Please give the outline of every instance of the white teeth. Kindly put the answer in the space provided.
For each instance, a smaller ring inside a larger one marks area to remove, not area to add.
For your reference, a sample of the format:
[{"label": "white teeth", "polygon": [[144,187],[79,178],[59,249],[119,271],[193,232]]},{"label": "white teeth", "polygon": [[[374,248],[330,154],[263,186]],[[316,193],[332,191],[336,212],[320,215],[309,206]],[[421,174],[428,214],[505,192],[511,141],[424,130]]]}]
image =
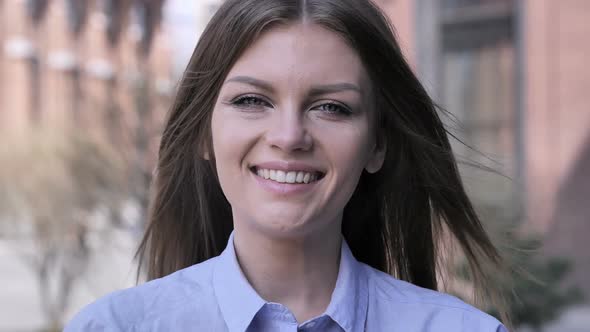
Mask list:
[{"label": "white teeth", "polygon": [[276,172],[276,178],[275,180],[280,183],[284,183],[286,179],[286,173],[284,171],[278,170]]},{"label": "white teeth", "polygon": [[295,172],[291,171],[286,174],[286,182],[289,183],[295,183],[296,178],[297,176],[297,172]]},{"label": "white teeth", "polygon": [[295,180],[296,182],[301,183],[303,182],[303,177],[304,179],[305,173],[303,172],[298,172]]},{"label": "white teeth", "polygon": [[303,182],[307,184],[308,183],[310,182],[311,174],[309,173],[307,173],[304,175]]},{"label": "white teeth", "polygon": [[304,172],[291,171],[287,172],[280,170],[259,169],[255,170],[257,175],[263,178],[272,180],[281,183],[288,183],[292,184],[297,183],[305,183],[305,184],[313,182],[317,180],[318,175],[314,173]]}]

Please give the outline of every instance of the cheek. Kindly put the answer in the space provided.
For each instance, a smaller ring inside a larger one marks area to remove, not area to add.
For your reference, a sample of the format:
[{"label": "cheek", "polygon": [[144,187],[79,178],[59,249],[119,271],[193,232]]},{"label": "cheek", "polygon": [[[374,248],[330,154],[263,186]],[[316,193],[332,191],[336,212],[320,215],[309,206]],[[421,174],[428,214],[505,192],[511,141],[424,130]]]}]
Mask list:
[{"label": "cheek", "polygon": [[218,167],[227,164],[227,158],[237,158],[240,156],[236,153],[241,149],[243,144],[246,140],[247,133],[246,126],[232,118],[227,112],[222,109],[218,110],[216,109],[213,114],[212,119],[212,136],[213,148]]},{"label": "cheek", "polygon": [[240,127],[235,124],[224,115],[222,110],[214,110],[211,125],[213,149],[214,157],[216,161],[216,169],[223,192],[231,203],[232,193],[236,184],[231,180],[235,178],[236,166],[240,160],[239,152],[240,146],[236,143],[241,141],[240,132]]},{"label": "cheek", "polygon": [[323,137],[325,149],[332,160],[333,165],[342,176],[352,176],[359,175],[366,164],[371,146],[368,126],[363,122],[358,124],[331,130],[324,130],[320,133]]},{"label": "cheek", "polygon": [[358,182],[368,159],[369,143],[369,129],[363,126],[357,126],[354,129],[342,130],[331,134],[325,131],[324,150],[327,157],[330,161],[334,175],[328,183],[327,197],[325,203],[328,211],[334,211],[341,212],[350,200],[358,184]]},{"label": "cheek", "polygon": [[243,192],[240,188],[240,179],[243,179],[242,173],[246,171],[244,160],[245,156],[249,153],[257,137],[257,128],[246,122],[249,121],[237,116],[229,110],[221,108],[214,110],[211,124],[213,149],[219,181],[223,191],[230,202],[233,197],[234,192],[237,193]]}]

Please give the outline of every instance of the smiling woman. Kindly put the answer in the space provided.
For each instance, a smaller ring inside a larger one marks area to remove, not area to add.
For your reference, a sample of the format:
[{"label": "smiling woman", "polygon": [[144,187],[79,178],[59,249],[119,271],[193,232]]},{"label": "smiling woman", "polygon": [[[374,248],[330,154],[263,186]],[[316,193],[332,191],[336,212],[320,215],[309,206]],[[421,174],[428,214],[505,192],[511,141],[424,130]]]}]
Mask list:
[{"label": "smiling woman", "polygon": [[[221,87],[211,120],[213,148],[220,184],[232,210],[236,250],[246,267],[249,255],[254,262],[260,256],[254,251],[251,243],[264,243],[279,238],[281,243],[265,245],[275,247],[297,240],[297,246],[320,234],[323,241],[330,239],[334,246],[322,247],[335,264],[340,248],[340,231],[343,208],[351,198],[364,167],[376,172],[383,163],[385,148],[378,148],[370,114],[376,113],[368,104],[370,90],[365,70],[357,53],[339,36],[319,25],[294,23],[278,26],[263,32],[240,57],[228,73],[228,78]],[[280,270],[288,273],[287,266]]]},{"label": "smiling woman", "polygon": [[485,295],[493,294],[484,270],[502,267],[500,257],[484,231],[461,184],[447,135],[433,104],[403,58],[388,23],[377,7],[367,0],[227,0],[204,31],[183,78],[162,139],[149,224],[138,254],[151,282],[106,296],[83,310],[70,323],[65,331],[133,330],[266,331],[506,331],[497,320],[451,296],[436,291],[443,223],[457,240],[468,259],[477,288]]}]

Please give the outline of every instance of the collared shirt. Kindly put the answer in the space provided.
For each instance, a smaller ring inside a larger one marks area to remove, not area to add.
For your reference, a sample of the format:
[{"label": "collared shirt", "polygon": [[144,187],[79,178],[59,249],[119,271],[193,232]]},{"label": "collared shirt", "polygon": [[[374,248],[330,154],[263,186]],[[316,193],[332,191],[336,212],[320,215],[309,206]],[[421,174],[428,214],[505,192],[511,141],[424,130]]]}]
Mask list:
[{"label": "collared shirt", "polygon": [[220,256],[178,271],[168,276],[128,289],[112,293],[87,306],[71,320],[64,332],[85,331],[208,331],[231,332],[276,331],[377,332],[508,332],[497,320],[452,296],[419,287],[400,280],[357,261],[343,239],[340,264],[336,285],[326,312],[305,322],[298,322],[288,308],[278,303],[267,302],[259,296],[244,276],[236,258],[232,234],[226,248]]}]

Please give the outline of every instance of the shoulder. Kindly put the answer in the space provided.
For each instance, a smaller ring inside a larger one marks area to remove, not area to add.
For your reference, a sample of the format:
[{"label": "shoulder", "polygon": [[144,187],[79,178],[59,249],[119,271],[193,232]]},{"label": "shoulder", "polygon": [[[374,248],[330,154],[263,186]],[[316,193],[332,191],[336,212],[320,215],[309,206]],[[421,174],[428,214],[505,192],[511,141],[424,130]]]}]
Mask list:
[{"label": "shoulder", "polygon": [[139,323],[143,323],[146,318],[153,319],[160,316],[185,310],[195,310],[195,306],[206,308],[211,307],[210,302],[215,300],[211,285],[212,270],[216,257],[204,262],[178,271],[165,277],[148,282],[138,286],[114,292],[107,295],[84,307],[65,327],[65,332],[84,331],[135,331]]},{"label": "shoulder", "polygon": [[395,278],[387,274],[365,265],[367,271],[370,303],[371,308],[368,315],[375,315],[374,319],[381,320],[403,321],[407,330],[432,331],[499,332],[507,331],[497,319],[451,295],[423,288]]}]

